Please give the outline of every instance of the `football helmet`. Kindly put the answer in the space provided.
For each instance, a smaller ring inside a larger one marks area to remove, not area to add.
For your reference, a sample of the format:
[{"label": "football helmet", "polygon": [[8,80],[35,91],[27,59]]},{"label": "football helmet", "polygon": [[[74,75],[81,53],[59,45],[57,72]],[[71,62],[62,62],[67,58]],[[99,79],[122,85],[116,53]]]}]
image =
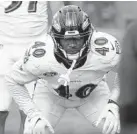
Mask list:
[{"label": "football helmet", "polygon": [[64,59],[70,61],[75,60],[79,60],[86,56],[90,49],[90,39],[94,30],[94,29],[91,23],[90,22],[88,15],[77,6],[73,5],[68,5],[70,6],[65,6],[58,11],[53,17],[52,25],[50,31],[51,36],[53,39],[55,46],[55,54],[57,55],[64,60]]}]

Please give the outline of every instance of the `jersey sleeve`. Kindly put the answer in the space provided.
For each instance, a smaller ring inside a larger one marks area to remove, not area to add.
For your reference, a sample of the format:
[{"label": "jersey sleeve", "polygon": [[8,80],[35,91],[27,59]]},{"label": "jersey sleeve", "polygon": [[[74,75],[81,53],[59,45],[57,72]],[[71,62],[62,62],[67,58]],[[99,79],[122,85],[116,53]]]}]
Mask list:
[{"label": "jersey sleeve", "polygon": [[21,58],[20,60],[13,65],[12,69],[10,69],[10,71],[6,74],[6,78],[9,79],[13,79],[11,80],[15,82],[13,83],[16,83],[20,85],[24,85],[28,83],[37,79],[37,76],[35,76],[28,71],[27,70],[23,65],[22,60]]},{"label": "jersey sleeve", "polygon": [[121,46],[119,42],[115,37],[114,40],[112,43],[114,45],[115,49],[115,55],[111,62],[112,68],[113,73],[114,72],[118,72],[119,64],[120,64],[121,50]]},{"label": "jersey sleeve", "polygon": [[10,92],[12,96],[16,102],[19,106],[21,110],[23,110],[26,115],[30,118],[33,118],[31,117],[36,116],[39,112],[39,111],[35,105],[30,97],[30,96],[27,89],[26,89],[24,85],[28,83],[37,79],[38,79],[38,77],[34,75],[30,72],[27,69],[27,68],[24,63],[24,57],[22,58],[17,62],[13,65],[12,70],[11,68],[5,76],[5,84],[7,88]]},{"label": "jersey sleeve", "polygon": [[42,69],[43,68],[40,68],[42,64],[43,58],[45,56],[46,50],[44,41],[34,41],[36,42],[32,42],[26,50],[25,55],[21,57],[19,61],[15,63],[8,73],[8,77],[12,79],[14,79],[12,80],[18,84],[23,85],[28,83],[38,78],[39,75]]},{"label": "jersey sleeve", "polygon": [[[32,74],[38,76],[42,75],[47,69],[47,67],[48,69],[47,64],[51,57],[50,58],[51,54],[50,51],[51,42],[49,42],[48,37],[46,41],[41,39],[42,40],[33,42],[27,50],[23,59],[23,68]],[[49,43],[50,45],[48,45]]]},{"label": "jersey sleeve", "polygon": [[107,72],[114,69],[119,63],[120,56],[121,52],[120,44],[118,40],[113,36],[109,34],[101,32],[96,32],[93,34],[92,43],[91,41],[92,47],[91,45],[92,51],[99,59],[102,64],[106,67],[105,69]]}]

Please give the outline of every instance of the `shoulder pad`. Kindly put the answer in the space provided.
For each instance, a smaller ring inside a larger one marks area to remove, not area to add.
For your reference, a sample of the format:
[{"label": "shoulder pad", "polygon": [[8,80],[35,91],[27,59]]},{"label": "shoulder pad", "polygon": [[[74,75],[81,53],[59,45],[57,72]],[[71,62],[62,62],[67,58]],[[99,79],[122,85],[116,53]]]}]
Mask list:
[{"label": "shoulder pad", "polygon": [[30,72],[31,72],[36,75],[41,73],[42,70],[45,70],[45,65],[47,64],[48,60],[50,60],[53,51],[52,47],[53,49],[53,45],[51,40],[46,39],[46,40],[45,42],[45,38],[44,40],[38,40],[32,43],[26,51],[24,56],[23,59],[23,64],[24,68]]},{"label": "shoulder pad", "polygon": [[33,43],[33,46],[31,43],[30,47],[26,50],[24,57],[24,65],[28,60],[31,55],[32,55],[37,58],[43,57],[46,53],[46,48],[45,50],[46,44],[46,43],[39,41],[37,41]]},{"label": "shoulder pad", "polygon": [[40,58],[44,56],[45,56],[46,53],[53,49],[53,45],[54,46],[52,38],[48,35],[45,35],[37,39],[29,45],[29,46],[25,53],[24,58],[24,62],[25,64],[28,60],[28,57],[31,56],[33,56],[35,58]]},{"label": "shoulder pad", "polygon": [[121,53],[120,46],[120,45],[116,38],[109,34],[101,32],[94,32],[92,37],[91,40],[91,49],[94,54],[95,54],[100,58],[102,62],[107,62],[105,63],[111,62],[116,55]]}]

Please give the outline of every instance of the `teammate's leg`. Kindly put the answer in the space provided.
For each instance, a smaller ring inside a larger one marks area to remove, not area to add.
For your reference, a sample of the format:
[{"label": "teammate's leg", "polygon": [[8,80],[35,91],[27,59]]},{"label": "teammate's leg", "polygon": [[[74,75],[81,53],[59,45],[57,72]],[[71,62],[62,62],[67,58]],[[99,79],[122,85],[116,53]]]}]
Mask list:
[{"label": "teammate's leg", "polygon": [[21,122],[20,123],[19,134],[23,134],[25,121],[26,119],[26,114],[21,110],[19,110]]},{"label": "teammate's leg", "polygon": [[[106,83],[105,85],[105,82],[101,82],[96,89],[92,92],[90,97],[89,98],[86,102],[86,103],[77,108],[77,109],[95,128],[96,125],[96,121],[97,123],[98,118],[100,115],[103,109],[106,105],[108,103],[109,95],[109,89]],[[102,121],[103,122],[99,124],[97,130],[97,131],[101,133],[104,122]]]},{"label": "teammate's leg", "polygon": [[4,76],[1,76],[0,79],[0,134],[4,134],[5,124],[7,116],[8,116],[9,110],[10,105],[12,100],[9,94],[9,93],[4,86],[3,79],[4,81]]},{"label": "teammate's leg", "polygon": [[0,111],[0,134],[4,134],[5,125],[6,119],[8,115],[9,112],[4,110],[5,111]]},{"label": "teammate's leg", "polygon": [[7,116],[8,116],[9,110],[10,105],[12,101],[12,99],[8,91],[5,86],[4,79],[4,75],[6,71],[7,67],[8,69],[7,64],[8,66],[7,61],[7,56],[6,52],[5,45],[2,45],[5,43],[0,42],[1,45],[0,50],[0,134],[4,134],[5,124]]}]

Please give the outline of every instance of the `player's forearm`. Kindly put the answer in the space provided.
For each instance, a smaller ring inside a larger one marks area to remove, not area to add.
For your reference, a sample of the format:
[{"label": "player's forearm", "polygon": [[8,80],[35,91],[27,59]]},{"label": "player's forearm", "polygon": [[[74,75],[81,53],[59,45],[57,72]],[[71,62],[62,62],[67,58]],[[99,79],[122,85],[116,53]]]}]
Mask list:
[{"label": "player's forearm", "polygon": [[6,85],[15,101],[19,106],[20,109],[24,111],[24,112],[30,119],[35,116],[37,116],[38,113],[39,115],[39,110],[38,110],[30,97],[30,96],[26,88],[22,85],[17,84],[17,83],[10,78],[7,78],[6,76]]},{"label": "player's forearm", "polygon": [[117,72],[114,80],[114,85],[110,95],[110,99],[116,102],[118,102],[119,97],[120,93],[119,80],[119,79]]},{"label": "player's forearm", "polygon": [[118,102],[119,97],[120,93],[119,89],[115,89],[117,88],[111,90],[114,90],[111,92],[110,99],[116,102]]}]

